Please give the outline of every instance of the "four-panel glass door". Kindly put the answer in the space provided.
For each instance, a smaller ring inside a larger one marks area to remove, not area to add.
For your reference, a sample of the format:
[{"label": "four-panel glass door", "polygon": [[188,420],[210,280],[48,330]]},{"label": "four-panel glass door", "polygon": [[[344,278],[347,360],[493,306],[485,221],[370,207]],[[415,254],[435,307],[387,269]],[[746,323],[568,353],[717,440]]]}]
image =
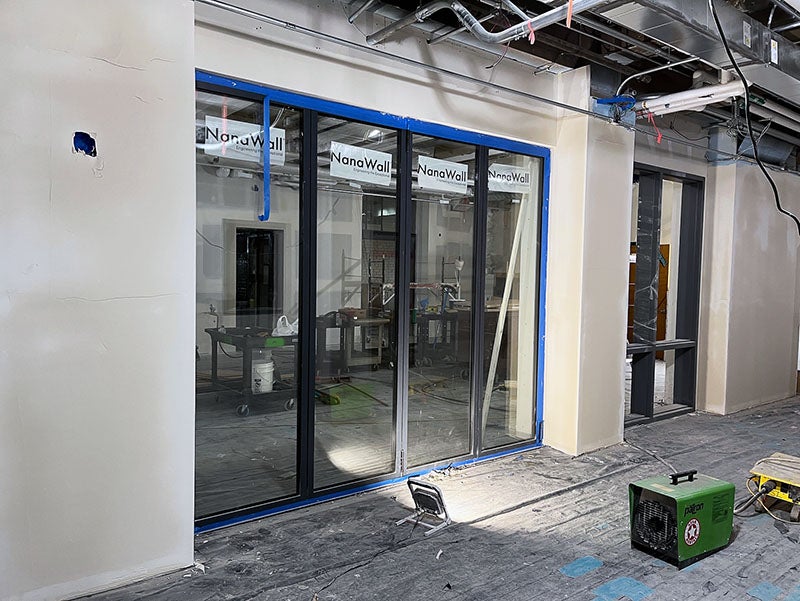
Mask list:
[{"label": "four-panel glass door", "polygon": [[[536,439],[540,230],[542,159],[285,105],[201,91],[197,92],[197,309],[196,516],[200,525],[398,475]],[[264,161],[269,167],[268,195],[264,189]]]}]

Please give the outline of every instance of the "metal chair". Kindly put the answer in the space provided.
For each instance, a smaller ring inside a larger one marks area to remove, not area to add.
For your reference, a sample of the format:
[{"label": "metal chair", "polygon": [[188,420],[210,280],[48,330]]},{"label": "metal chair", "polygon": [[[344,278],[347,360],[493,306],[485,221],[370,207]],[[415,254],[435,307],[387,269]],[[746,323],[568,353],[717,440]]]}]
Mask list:
[{"label": "metal chair", "polygon": [[[396,526],[411,521],[424,526],[428,528],[425,537],[444,528],[452,523],[445,504],[441,490],[435,485],[415,479],[409,479],[407,483],[415,504],[415,511],[410,515],[396,522]],[[427,523],[422,519],[427,516],[434,518],[440,522],[436,524]]]}]

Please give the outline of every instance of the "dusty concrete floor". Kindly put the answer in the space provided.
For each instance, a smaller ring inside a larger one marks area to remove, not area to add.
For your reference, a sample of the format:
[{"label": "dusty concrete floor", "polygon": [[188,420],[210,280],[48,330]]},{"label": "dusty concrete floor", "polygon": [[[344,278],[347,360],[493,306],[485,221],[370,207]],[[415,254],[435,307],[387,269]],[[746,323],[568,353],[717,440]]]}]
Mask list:
[{"label": "dusty concrete floor", "polygon": [[[727,548],[682,571],[629,547],[627,483],[669,471],[659,460],[626,443],[583,456],[574,459],[546,448],[461,469],[432,474],[427,477],[442,488],[456,523],[428,538],[410,524],[395,526],[394,521],[408,514],[411,503],[407,488],[399,485],[195,537],[198,566],[91,597],[106,600],[150,599],[206,601],[229,600],[501,600],[672,600],[709,599],[779,601],[800,601],[800,525],[785,525],[766,515],[734,519],[735,539]],[[755,410],[725,417],[693,414],[626,430],[626,440],[667,460],[678,470],[693,469],[737,484],[737,499],[744,497],[744,480],[755,461],[778,450],[800,456],[800,397]]]}]

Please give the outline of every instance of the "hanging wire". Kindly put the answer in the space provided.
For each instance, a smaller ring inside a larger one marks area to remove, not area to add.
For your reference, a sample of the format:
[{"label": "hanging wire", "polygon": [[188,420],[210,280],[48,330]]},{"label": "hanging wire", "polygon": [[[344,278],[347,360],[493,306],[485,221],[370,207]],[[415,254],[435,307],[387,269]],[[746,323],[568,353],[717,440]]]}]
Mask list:
[{"label": "hanging wire", "polygon": [[800,236],[800,220],[793,214],[783,208],[780,201],[780,195],[776,185],[773,179],[764,165],[760,158],[758,148],[758,141],[754,133],[750,111],[750,91],[748,83],[732,52],[725,35],[716,9],[715,0],[708,0],[708,4],[719,35],[731,63],[741,80],[744,86],[744,108],[748,133],[750,139],[753,147],[753,155],[755,160],[768,182],[772,190],[777,210],[791,218],[797,226],[798,234]]}]

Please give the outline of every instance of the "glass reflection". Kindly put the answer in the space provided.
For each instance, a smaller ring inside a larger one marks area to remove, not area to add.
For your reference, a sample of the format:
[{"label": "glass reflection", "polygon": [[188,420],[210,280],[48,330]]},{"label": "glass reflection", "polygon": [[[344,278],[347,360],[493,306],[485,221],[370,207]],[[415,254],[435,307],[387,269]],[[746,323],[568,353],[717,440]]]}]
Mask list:
[{"label": "glass reflection", "polygon": [[393,130],[322,115],[318,119],[317,259],[317,285],[314,483],[316,489],[392,472],[395,466],[395,340],[396,305],[394,292],[395,272],[397,188],[396,173],[397,133]]},{"label": "glass reflection", "polygon": [[534,422],[536,401],[538,284],[539,241],[538,237],[541,159],[497,151],[490,151],[486,258],[484,318],[484,345],[483,448],[490,448],[534,438]]},{"label": "glass reflection", "polygon": [[413,210],[410,306],[408,416],[408,466],[416,466],[466,454],[471,447],[471,339],[473,277],[475,146],[422,136],[413,136]]},{"label": "glass reflection", "polygon": [[263,103],[198,91],[196,99],[197,254],[196,333],[196,516],[201,517],[297,494],[297,330],[298,286],[299,253],[300,111],[283,107],[270,108],[270,132],[284,140],[285,153],[271,158],[271,214],[267,221],[258,220],[263,210]]}]

